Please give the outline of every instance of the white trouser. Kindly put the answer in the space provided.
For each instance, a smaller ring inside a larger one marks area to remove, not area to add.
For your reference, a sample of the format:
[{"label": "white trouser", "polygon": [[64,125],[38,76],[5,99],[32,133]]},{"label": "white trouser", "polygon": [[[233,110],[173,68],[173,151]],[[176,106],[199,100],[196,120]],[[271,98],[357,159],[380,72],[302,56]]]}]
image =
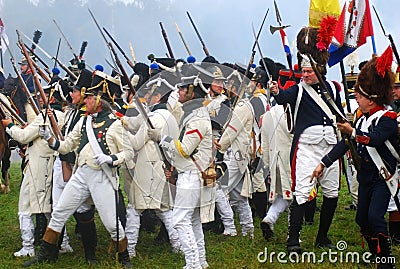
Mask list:
[{"label": "white trouser", "polygon": [[[138,241],[140,225],[140,217],[144,210],[138,210],[134,208],[128,203],[127,214],[127,224],[125,230],[126,235],[128,240],[128,252],[134,252]],[[155,209],[156,214],[165,225],[166,229],[168,233],[171,245],[174,249],[179,250],[180,246],[179,237],[177,231],[173,228],[172,214],[172,210],[163,211]]]},{"label": "white trouser", "polygon": [[200,217],[200,193],[201,183],[198,172],[196,169],[179,174],[176,186],[176,194],[173,212],[173,218],[174,228],[177,230],[181,244],[181,248],[185,256],[186,268],[201,268],[201,264],[206,264],[205,242]]},{"label": "white trouser", "polygon": [[[297,203],[300,205],[308,201],[310,193],[314,186],[314,182],[309,181],[315,167],[319,164],[321,159],[335,146],[327,143],[324,139],[317,144],[298,143],[298,148],[296,158],[296,182],[295,191],[293,194],[296,198]],[[328,198],[334,198],[338,197],[340,173],[339,164],[336,160],[329,168],[325,168],[323,175],[318,181],[321,187],[323,195]]]},{"label": "white trouser", "polygon": [[34,247],[34,229],[33,214],[32,216],[27,214],[22,213],[18,213],[20,226],[22,243],[23,248],[29,249],[33,249]]},{"label": "white trouser", "polygon": [[224,226],[224,233],[231,233],[236,232],[236,228],[234,224],[234,214],[228,199],[221,188],[217,188],[216,193],[216,197],[215,201],[217,209],[221,217],[221,220]]},{"label": "white trouser", "polygon": [[137,242],[139,234],[140,222],[140,215],[133,207],[129,202],[128,205],[126,209],[126,222],[125,233],[128,240],[128,252],[131,254],[135,253],[135,249]]},{"label": "white trouser", "polygon": [[267,223],[275,224],[280,214],[286,210],[286,209],[290,204],[291,200],[287,200],[283,199],[282,195],[278,194],[275,199],[274,201],[269,208],[269,209],[265,218],[261,221]]},{"label": "white trouser", "polygon": [[242,232],[242,235],[253,235],[254,231],[254,227],[253,223],[252,212],[247,197],[242,196],[241,193],[243,186],[243,175],[240,171],[236,161],[231,159],[228,166],[229,174],[229,198],[231,206],[236,208],[239,214],[239,218]]},{"label": "white trouser", "polygon": [[[79,167],[71,177],[63,192],[57,205],[53,210],[49,227],[55,231],[60,232],[68,219],[78,208],[82,204],[91,196],[99,214],[101,221],[111,236],[112,240],[117,241],[117,231],[115,221],[116,217],[115,192],[108,178],[102,170],[95,170],[84,164],[83,166]],[[125,236],[124,230],[120,222],[118,222],[119,240],[122,240]]]}]

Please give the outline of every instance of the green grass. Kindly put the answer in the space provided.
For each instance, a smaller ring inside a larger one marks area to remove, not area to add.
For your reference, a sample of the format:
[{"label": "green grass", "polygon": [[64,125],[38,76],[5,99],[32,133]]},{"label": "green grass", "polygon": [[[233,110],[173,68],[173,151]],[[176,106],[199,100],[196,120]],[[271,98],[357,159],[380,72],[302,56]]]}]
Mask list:
[{"label": "green grass", "polygon": [[[278,262],[275,254],[273,262],[260,263],[257,259],[257,255],[267,247],[268,252],[285,252],[286,246],[285,242],[287,230],[287,213],[283,213],[275,227],[275,236],[273,240],[267,243],[263,238],[259,226],[260,220],[255,218],[255,238],[251,240],[240,236],[229,238],[209,232],[205,232],[207,258],[210,268],[240,268],[244,269],[261,268],[376,268],[372,265],[339,262],[333,263],[329,262],[326,256],[324,263],[292,263],[282,264]],[[22,263],[28,259],[13,258],[13,252],[21,248],[21,243],[19,225],[17,213],[18,203],[18,195],[21,176],[19,163],[13,163],[11,170],[11,193],[0,195],[0,235],[0,269],[7,268],[20,268]],[[182,268],[184,264],[183,256],[172,253],[168,244],[160,244],[155,241],[156,234],[141,231],[137,249],[137,257],[132,260],[134,268]],[[342,184],[343,188],[340,193],[339,203],[330,232],[331,239],[335,242],[343,239],[347,244],[347,251],[362,253],[368,250],[361,248],[361,239],[358,227],[354,220],[356,211],[348,211],[343,208],[350,204],[350,197],[347,192],[346,186]],[[71,240],[71,244],[74,249],[74,253],[60,254],[58,261],[54,264],[47,264],[35,266],[31,268],[87,268],[81,243],[73,232],[74,220],[70,219],[67,226]],[[110,238],[97,216],[96,221],[98,232],[98,241],[97,256],[100,263],[97,268],[119,268],[113,259],[108,253]],[[316,257],[320,257],[322,250],[314,249],[313,245],[318,227],[319,213],[317,212],[314,226],[303,226],[301,237],[302,241],[302,247],[304,251],[315,251]],[[400,262],[400,247],[394,247],[393,252]]]}]

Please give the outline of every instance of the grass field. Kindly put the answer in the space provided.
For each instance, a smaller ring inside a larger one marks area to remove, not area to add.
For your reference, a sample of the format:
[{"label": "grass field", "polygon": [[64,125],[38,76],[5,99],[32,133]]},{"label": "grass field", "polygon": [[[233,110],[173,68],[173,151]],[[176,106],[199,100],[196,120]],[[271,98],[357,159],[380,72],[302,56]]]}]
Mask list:
[{"label": "grass field", "polygon": [[[209,232],[205,232],[207,258],[210,268],[240,268],[244,269],[261,268],[375,268],[375,265],[362,263],[362,255],[368,249],[362,249],[359,229],[354,220],[356,211],[348,211],[344,209],[351,202],[345,185],[343,187],[340,193],[339,203],[330,232],[330,238],[335,242],[341,241],[347,245],[346,249],[332,253],[329,260],[329,253],[323,254],[323,250],[313,248],[314,242],[318,227],[319,213],[315,216],[315,224],[311,226],[303,226],[301,237],[303,250],[311,255],[305,256],[305,262],[291,262],[287,255],[283,258],[286,248],[285,242],[287,230],[287,212],[282,215],[275,227],[275,236],[273,240],[267,243],[263,238],[259,228],[260,220],[255,218],[255,236],[253,240],[239,236],[229,238]],[[0,219],[0,269],[7,268],[20,268],[22,263],[28,259],[17,259],[12,256],[13,252],[21,248],[21,240],[17,213],[19,188],[21,175],[18,163],[13,163],[11,171],[11,192],[7,194],[0,194],[0,201],[1,210]],[[181,255],[172,253],[169,244],[161,244],[155,241],[156,234],[141,231],[137,249],[138,256],[131,260],[135,268],[182,268],[184,264],[184,259]],[[71,244],[74,249],[74,253],[60,254],[58,261],[54,264],[35,265],[31,268],[87,268],[81,243],[73,232],[74,220],[70,219],[67,226],[71,240]],[[100,263],[96,268],[119,268],[111,256],[107,254],[110,238],[97,216],[96,221],[98,232],[98,241],[97,256]],[[400,247],[394,247],[393,252],[399,265],[400,257]],[[361,262],[345,262],[351,261],[350,254],[359,255]],[[267,250],[268,258],[266,262],[259,262],[258,256],[263,260],[265,256],[259,255]],[[311,253],[315,253],[316,262],[308,262],[307,257],[312,257]],[[287,263],[279,262],[277,256],[280,251],[281,259]],[[275,252],[271,263],[269,258],[272,252]],[[323,257],[323,263],[317,261]],[[320,205],[320,197],[317,204]]]}]

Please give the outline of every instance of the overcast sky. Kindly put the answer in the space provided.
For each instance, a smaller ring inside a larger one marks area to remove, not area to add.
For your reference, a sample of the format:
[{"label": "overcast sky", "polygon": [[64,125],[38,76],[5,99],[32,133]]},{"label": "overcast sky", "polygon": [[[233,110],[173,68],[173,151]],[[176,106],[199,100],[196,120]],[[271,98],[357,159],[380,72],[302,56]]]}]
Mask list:
[{"label": "overcast sky", "polygon": [[[34,31],[38,29],[44,33],[39,43],[50,55],[55,55],[58,41],[61,36],[53,20],[57,21],[74,50],[78,55],[82,41],[87,40],[88,44],[84,57],[91,66],[103,64],[106,72],[111,72],[104,59],[111,59],[101,37],[89,14],[88,7],[93,12],[101,26],[111,32],[130,58],[129,41],[133,46],[138,61],[148,63],[147,55],[152,53],[159,57],[165,57],[167,49],[161,34],[159,23],[163,21],[175,58],[184,58],[188,56],[173,22],[177,22],[193,55],[200,61],[206,56],[186,14],[189,11],[210,53],[221,62],[239,62],[247,64],[250,57],[253,43],[252,22],[257,30],[265,13],[270,8],[266,22],[259,41],[265,56],[286,64],[285,57],[278,32],[271,36],[269,29],[270,25],[277,25],[272,0],[145,0],[141,1],[131,0],[0,0],[0,18],[3,20],[13,53],[18,60],[22,57],[16,46],[16,28],[32,38]],[[309,0],[277,0],[283,24],[292,25],[285,30],[291,44],[302,27],[308,25]],[[397,45],[400,45],[400,7],[399,0],[370,0],[370,4],[376,7],[387,32],[392,34]],[[384,37],[375,15],[373,12],[373,22],[378,55],[389,45],[388,39]],[[66,65],[73,56],[64,40],[62,40],[59,57]],[[371,39],[358,51],[360,61],[370,58],[372,53]],[[327,72],[330,79],[339,79],[339,67],[334,67]],[[15,76],[10,66],[8,53],[3,55],[6,73],[10,72]],[[55,65],[36,48],[37,53],[50,65]],[[257,51],[255,61],[259,62],[259,55]],[[345,1],[340,0],[341,8]]]}]

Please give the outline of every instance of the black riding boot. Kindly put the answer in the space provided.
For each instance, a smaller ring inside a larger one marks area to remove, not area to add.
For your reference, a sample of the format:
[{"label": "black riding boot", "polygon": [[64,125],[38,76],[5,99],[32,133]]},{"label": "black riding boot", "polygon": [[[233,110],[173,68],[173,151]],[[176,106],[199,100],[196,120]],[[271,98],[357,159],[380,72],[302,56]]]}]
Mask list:
[{"label": "black riding boot", "polygon": [[36,222],[36,224],[34,232],[34,244],[35,246],[39,246],[41,244],[41,240],[46,231],[47,225],[47,219],[44,213],[38,213],[40,214],[35,214]]},{"label": "black riding boot", "polygon": [[54,263],[58,259],[59,249],[57,244],[60,233],[57,232],[49,228],[48,227],[43,237],[38,254],[32,259],[28,261],[23,264],[23,267],[28,267],[34,264],[47,262]]},{"label": "black riding boot", "polygon": [[336,207],[337,207],[338,198],[331,198],[323,197],[323,200],[321,208],[320,216],[320,220],[318,232],[315,245],[317,247],[324,248],[328,248],[332,249],[335,248],[331,241],[328,237],[328,232],[332,222]]},{"label": "black riding boot", "polygon": [[75,217],[79,224],[79,228],[81,236],[81,240],[83,245],[86,259],[89,264],[97,264],[97,261],[95,253],[97,245],[97,235],[96,226],[94,220],[94,208],[88,211],[83,213],[74,213]]},{"label": "black riding boot", "polygon": [[314,217],[316,210],[317,201],[315,197],[314,199],[306,203],[305,215],[304,219],[305,223],[305,225],[312,225],[314,222]]},{"label": "black riding boot", "polygon": [[268,197],[268,196],[267,192],[254,192],[252,196],[252,200],[251,198],[254,208],[254,215],[262,219],[265,217],[267,209]]},{"label": "black riding boot", "polygon": [[377,255],[380,259],[378,265],[377,264],[377,269],[395,269],[395,258],[392,254],[391,247],[391,242],[390,237],[391,236],[380,233],[378,235],[378,251]]},{"label": "black riding boot", "polygon": [[374,238],[370,235],[367,235],[363,234],[363,236],[366,241],[368,245],[368,249],[369,251],[372,255],[371,259],[375,259],[377,254],[378,238]]},{"label": "black riding boot", "polygon": [[303,219],[305,212],[305,204],[303,204],[299,205],[294,197],[291,205],[290,208],[289,225],[288,229],[287,250],[289,252],[294,252],[301,253],[301,249],[299,239],[302,226]]}]

